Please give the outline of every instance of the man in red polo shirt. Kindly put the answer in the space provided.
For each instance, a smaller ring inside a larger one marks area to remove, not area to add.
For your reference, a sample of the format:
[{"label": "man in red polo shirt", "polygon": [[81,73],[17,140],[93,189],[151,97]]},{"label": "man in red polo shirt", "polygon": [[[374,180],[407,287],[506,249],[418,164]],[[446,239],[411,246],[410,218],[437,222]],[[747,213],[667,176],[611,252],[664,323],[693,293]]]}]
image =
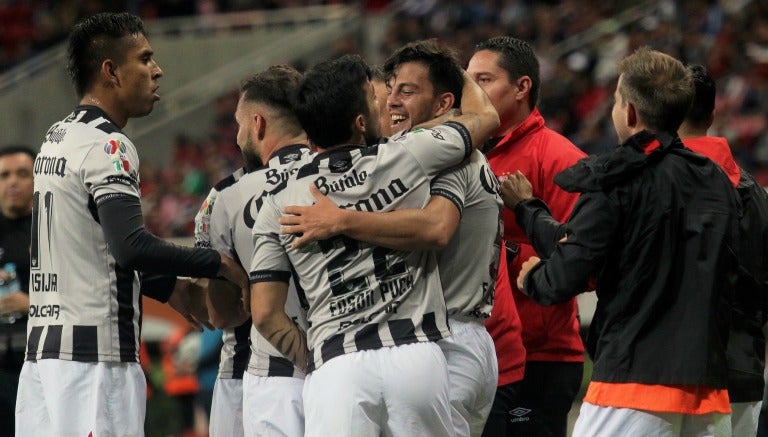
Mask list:
[{"label": "man in red polo shirt", "polygon": [[[486,325],[495,342],[500,372],[496,399],[486,426],[485,436],[527,435],[550,436],[566,436],[567,415],[581,385],[584,348],[579,333],[576,300],[571,299],[559,305],[544,307],[534,302],[519,291],[514,283],[523,261],[536,254],[530,242],[516,222],[513,211],[506,209],[504,213],[504,237],[509,247],[507,258],[514,299],[522,325],[522,337],[526,352],[525,377],[520,382],[521,355],[507,345],[514,340],[516,327],[499,307],[502,297],[497,295],[497,303]],[[542,199],[549,205],[556,220],[565,221],[579,196],[565,191],[553,183],[554,176],[586,155],[563,136],[547,128],[536,106],[540,84],[538,61],[529,44],[516,38],[501,36],[479,43],[466,70],[489,96],[501,119],[501,126],[483,150],[496,176],[502,181],[510,174],[520,170],[533,184],[534,196]]]}]

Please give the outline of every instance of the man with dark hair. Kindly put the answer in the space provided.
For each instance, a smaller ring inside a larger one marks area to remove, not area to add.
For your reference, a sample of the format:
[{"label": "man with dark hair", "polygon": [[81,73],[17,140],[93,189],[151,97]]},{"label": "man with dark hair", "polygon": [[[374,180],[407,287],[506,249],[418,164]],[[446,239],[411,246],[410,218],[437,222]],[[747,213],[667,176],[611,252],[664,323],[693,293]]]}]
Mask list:
[{"label": "man with dark hair", "polygon": [[[378,109],[367,66],[358,56],[348,56],[318,65],[307,72],[297,94],[296,112],[311,141],[317,145],[320,153],[288,181],[285,190],[266,199],[254,228],[255,248],[251,271],[253,321],[260,333],[298,365],[309,369],[304,390],[307,436],[412,435],[454,435],[449,403],[447,370],[444,355],[434,342],[449,335],[445,305],[433,251],[400,251],[365,243],[339,235],[302,246],[296,234],[281,234],[279,219],[286,205],[311,206],[318,191],[343,208],[364,211],[388,211],[423,207],[428,203],[430,183],[440,171],[461,163],[497,126],[499,120],[485,94],[469,79],[464,80],[462,115],[436,120],[430,126],[378,144]],[[297,288],[307,293],[309,329],[306,335],[283,313],[287,281],[293,271]]]},{"label": "man with dark hair", "polygon": [[716,90],[714,81],[702,65],[689,66],[696,92],[690,108],[678,132],[685,146],[708,157],[720,166],[738,192],[742,205],[742,212],[739,229],[739,274],[736,285],[730,333],[728,339],[728,390],[731,409],[732,432],[734,436],[752,436],[756,434],[764,387],[763,372],[765,365],[765,336],[762,329],[768,318],[768,269],[768,194],[749,173],[739,167],[734,160],[726,138],[707,136],[707,132],[713,121]]},{"label": "man with dark hair", "polygon": [[3,292],[0,296],[0,422],[6,425],[0,429],[0,436],[14,436],[14,413],[19,377],[23,362],[26,339],[27,316],[29,309],[28,287],[29,283],[29,258],[33,184],[33,165],[36,153],[27,146],[7,146],[0,149],[0,278],[3,283]]},{"label": "man with dark hair", "polygon": [[462,97],[463,80],[461,69],[456,68],[457,61],[455,53],[448,53],[435,39],[412,42],[397,50],[386,60],[383,68],[385,76],[389,82],[390,93],[387,103],[391,119],[391,129],[394,134],[411,128],[420,121],[431,120],[454,108],[458,108]]},{"label": "man with dark hair", "polygon": [[[498,373],[493,342],[482,322],[490,316],[500,259],[501,230],[500,213],[502,204],[498,194],[498,183],[482,153],[476,150],[465,164],[445,172],[432,181],[430,201],[425,208],[378,213],[340,209],[319,193],[316,206],[285,208],[286,217],[280,218],[285,230],[300,234],[297,244],[341,234],[362,241],[398,250],[438,249],[438,268],[446,303],[452,336],[438,342],[445,355],[448,367],[449,391],[454,429],[458,436],[480,436],[493,401]],[[439,64],[443,72],[463,74],[453,50],[435,45],[434,41],[416,41],[396,50],[386,65],[391,72],[392,93],[389,101],[406,101],[412,115],[409,121],[417,125],[431,121],[435,114],[431,112],[438,100],[453,102],[461,90],[449,89],[438,96],[434,92],[428,69]],[[504,276],[503,291],[511,294],[508,277]],[[391,59],[408,59],[399,65]],[[411,75],[405,72],[419,71],[423,74]]]},{"label": "man with dark hair", "polygon": [[726,346],[730,314],[722,310],[731,306],[735,279],[738,198],[727,178],[714,162],[685,148],[676,133],[692,102],[694,91],[689,71],[676,58],[642,47],[619,62],[612,118],[621,145],[613,150],[581,160],[554,179],[565,190],[582,193],[566,224],[554,221],[542,201],[532,197],[530,183],[518,172],[502,184],[502,196],[544,260],[534,256],[524,263],[517,280],[519,288],[542,305],[556,304],[585,291],[589,282],[596,277],[597,306],[586,345],[594,361],[593,374],[573,432],[574,436],[658,435],[663,436],[698,435],[731,436],[727,383]]},{"label": "man with dark hair", "polygon": [[[504,239],[509,248],[507,259],[516,314],[511,302],[504,308],[508,296],[497,293],[497,304],[486,325],[494,340],[498,360],[499,374],[497,393],[484,433],[486,437],[520,435],[566,436],[567,416],[580,387],[583,369],[584,349],[580,336],[576,300],[572,299],[550,307],[542,307],[520,292],[514,282],[523,261],[536,254],[529,240],[517,224],[513,210],[504,209]],[[488,95],[500,115],[501,125],[483,149],[495,175],[502,181],[510,174],[520,171],[534,184],[534,195],[549,204],[555,220],[563,221],[568,217],[578,197],[578,193],[568,193],[553,183],[554,176],[586,155],[564,137],[546,126],[544,119],[536,107],[540,86],[539,63],[529,43],[512,37],[502,36],[492,38],[478,44],[466,70]]]},{"label": "man with dark hair", "polygon": [[371,80],[379,107],[380,128],[382,136],[387,137],[392,135],[390,114],[387,106],[387,102],[389,93],[386,76],[382,66],[372,67],[372,75]]},{"label": "man with dark hair", "polygon": [[[265,197],[278,192],[285,187],[282,179],[312,159],[306,136],[293,112],[290,99],[301,79],[301,74],[290,66],[277,64],[243,82],[235,115],[239,128],[237,137],[246,165],[218,183],[211,191],[196,219],[196,245],[224,251],[247,265],[253,253],[252,228]],[[272,347],[256,330],[247,314],[243,314],[239,291],[212,280],[209,295],[209,310],[212,324],[223,329],[224,338],[218,378],[215,386],[210,426],[211,436],[227,437],[264,435],[265,430],[287,436],[304,434],[304,421],[302,395],[304,373]],[[295,289],[288,293],[285,311],[302,329],[307,330],[306,315]]]},{"label": "man with dark hair", "polygon": [[203,277],[224,276],[244,288],[248,282],[243,270],[234,260],[211,249],[189,248],[168,244],[144,230],[140,204],[138,155],[129,138],[121,130],[130,118],[148,115],[159,98],[157,80],[162,76],[139,18],[126,13],[107,13],[90,16],[76,25],[69,39],[69,67],[81,103],[73,112],[48,130],[34,165],[34,185],[30,263],[31,277],[27,356],[21,372],[16,409],[17,435],[143,435],[146,389],[145,377],[138,361],[141,319],[141,293],[168,303],[192,322],[208,320],[202,293],[192,293],[189,280],[177,280],[176,275]]}]

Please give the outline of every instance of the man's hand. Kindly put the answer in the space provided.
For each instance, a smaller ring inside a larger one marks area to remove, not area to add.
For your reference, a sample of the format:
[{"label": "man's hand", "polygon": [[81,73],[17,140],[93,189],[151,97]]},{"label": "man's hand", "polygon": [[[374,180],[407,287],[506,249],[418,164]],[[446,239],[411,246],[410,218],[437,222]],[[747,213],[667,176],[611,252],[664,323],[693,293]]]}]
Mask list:
[{"label": "man's hand", "polygon": [[16,291],[2,297],[0,297],[0,314],[4,314],[16,312],[27,314],[29,311],[29,296],[25,293],[21,291]]},{"label": "man's hand", "polygon": [[296,249],[300,248],[313,241],[328,239],[341,233],[344,210],[335,205],[328,197],[321,193],[314,184],[310,184],[310,191],[316,201],[314,205],[308,206],[287,206],[283,211],[283,215],[279,220],[282,234],[293,234],[298,236],[291,245]]},{"label": "man's hand", "polygon": [[524,280],[529,271],[541,261],[540,258],[534,256],[531,257],[522,264],[521,269],[518,275],[517,280],[517,286],[520,291],[527,295],[527,292],[523,289]]},{"label": "man's hand", "polygon": [[221,265],[217,275],[223,277],[236,285],[240,288],[243,301],[243,307],[244,311],[250,311],[250,288],[248,275],[240,264],[233,259],[222,252],[220,252],[221,258]]},{"label": "man's hand", "polygon": [[192,327],[199,331],[203,331],[203,327],[213,330],[214,328],[209,321],[207,306],[205,302],[205,296],[208,286],[208,279],[177,278],[175,287],[168,301],[169,305],[186,319],[190,323]]},{"label": "man's hand", "polygon": [[529,199],[533,197],[531,184],[523,174],[518,170],[516,173],[509,175],[507,179],[501,184],[500,193],[505,205],[512,210],[520,201]]}]

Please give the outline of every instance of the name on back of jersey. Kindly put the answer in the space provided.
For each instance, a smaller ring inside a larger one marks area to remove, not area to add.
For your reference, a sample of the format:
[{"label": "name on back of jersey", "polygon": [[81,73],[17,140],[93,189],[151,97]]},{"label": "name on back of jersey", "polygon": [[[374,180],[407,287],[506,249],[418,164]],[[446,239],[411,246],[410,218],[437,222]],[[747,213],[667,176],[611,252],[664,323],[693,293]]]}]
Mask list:
[{"label": "name on back of jersey", "polygon": [[32,272],[30,275],[30,280],[31,290],[34,292],[58,292],[57,287],[57,273],[46,273]]}]

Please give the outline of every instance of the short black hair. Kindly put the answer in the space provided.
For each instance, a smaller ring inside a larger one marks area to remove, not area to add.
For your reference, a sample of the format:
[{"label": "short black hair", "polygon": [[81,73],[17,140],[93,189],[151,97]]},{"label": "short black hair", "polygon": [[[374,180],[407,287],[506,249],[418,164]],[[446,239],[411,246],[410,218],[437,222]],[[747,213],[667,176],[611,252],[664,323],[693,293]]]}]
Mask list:
[{"label": "short black hair", "polygon": [[242,82],[240,89],[241,94],[244,101],[263,103],[276,111],[278,116],[298,126],[300,125],[293,110],[293,97],[302,78],[302,74],[290,65],[274,65]]},{"label": "short black hair", "polygon": [[537,58],[531,46],[525,41],[509,36],[498,36],[478,43],[475,48],[475,53],[485,49],[499,54],[497,65],[501,68],[508,72],[510,83],[523,76],[527,76],[531,78],[531,88],[529,94],[529,109],[533,110],[537,103],[539,95],[540,85],[540,66]]},{"label": "short black hair", "polygon": [[411,42],[398,49],[385,61],[384,68],[385,76],[388,81],[393,76],[400,65],[411,62],[421,63],[428,68],[429,79],[436,94],[447,92],[453,93],[454,98],[453,108],[458,108],[461,102],[464,80],[461,67],[455,50],[438,43],[436,39],[430,39]]},{"label": "short black hair", "polygon": [[31,158],[33,162],[36,158],[37,154],[30,146],[13,144],[0,147],[0,157],[20,153],[26,154]]},{"label": "short black hair", "polygon": [[294,102],[294,109],[301,124],[310,140],[319,148],[327,148],[342,144],[353,136],[352,127],[356,116],[360,114],[369,115],[364,86],[371,80],[371,70],[359,55],[345,55],[339,58],[319,63],[306,72],[298,88]]},{"label": "short black hair", "polygon": [[716,86],[714,80],[708,73],[707,69],[701,65],[689,65],[688,68],[690,70],[695,90],[693,100],[684,120],[695,126],[700,127],[707,126],[709,123],[714,110],[716,93]]},{"label": "short black hair", "polygon": [[82,97],[91,87],[104,60],[113,59],[119,62],[123,60],[126,52],[126,47],[122,40],[125,36],[142,34],[146,35],[142,20],[138,17],[129,13],[123,12],[121,13],[99,13],[86,18],[76,24],[69,36],[68,55],[68,70],[78,97]]},{"label": "short black hair", "polygon": [[383,65],[375,65],[377,66],[372,66],[371,69],[372,81],[382,82],[383,83],[387,83],[387,79],[386,75],[384,71]]}]

